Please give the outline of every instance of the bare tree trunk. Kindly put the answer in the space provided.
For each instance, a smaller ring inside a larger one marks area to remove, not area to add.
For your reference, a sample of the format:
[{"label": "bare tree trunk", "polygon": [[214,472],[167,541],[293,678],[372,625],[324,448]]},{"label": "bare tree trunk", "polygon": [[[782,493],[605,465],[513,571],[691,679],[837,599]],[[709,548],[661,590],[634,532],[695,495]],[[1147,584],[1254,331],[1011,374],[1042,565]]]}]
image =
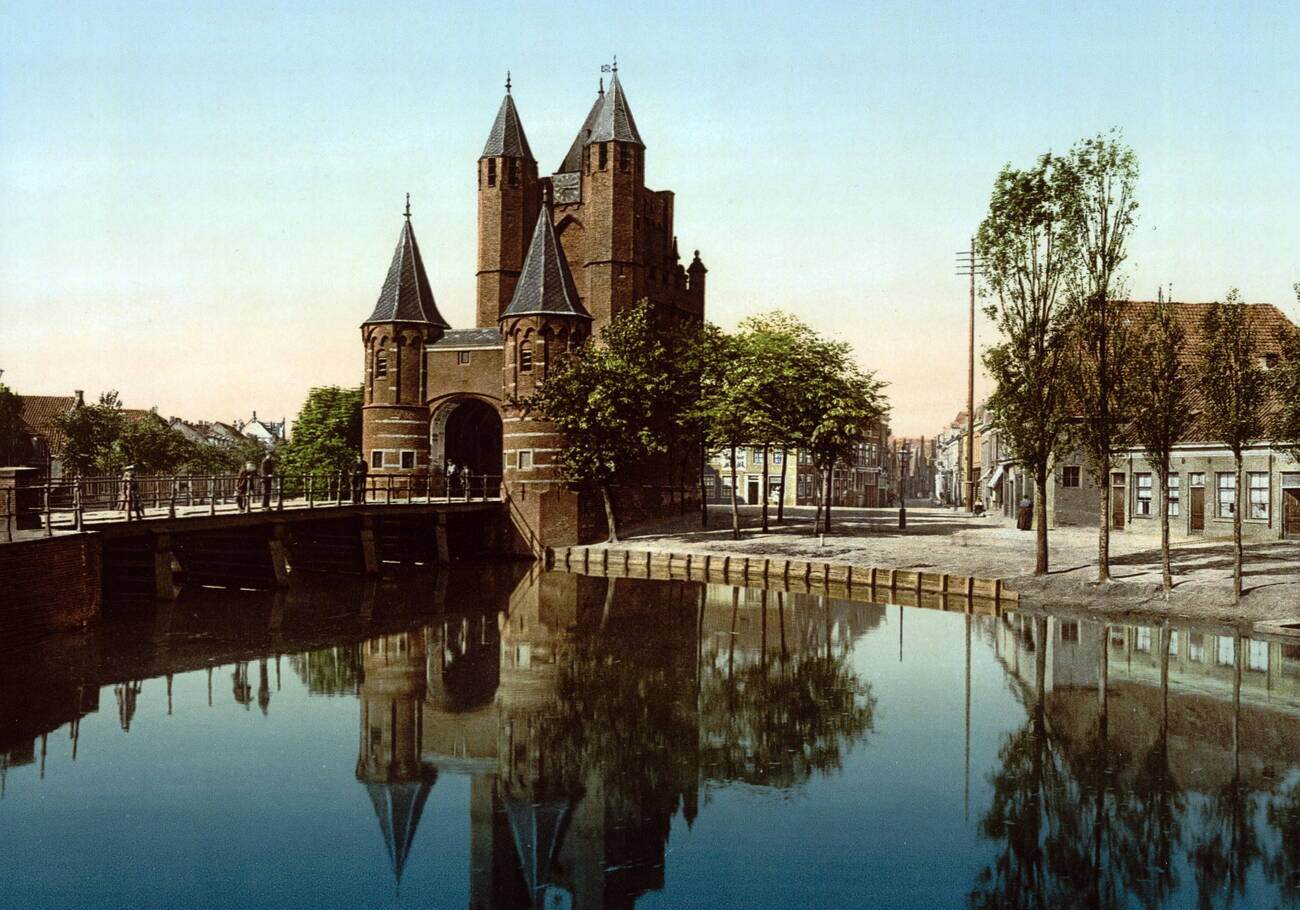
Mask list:
[{"label": "bare tree trunk", "polygon": [[737,496],[736,446],[734,444],[730,447],[731,465],[731,502],[732,522],[733,540],[740,540],[740,527]]},{"label": "bare tree trunk", "polygon": [[787,447],[782,445],[781,451],[780,498],[778,502],[777,515],[777,521],[780,525],[784,520],[784,502],[786,495],[786,483],[787,471],[788,451]]},{"label": "bare tree trunk", "polygon": [[608,542],[613,543],[619,542],[616,516],[610,488],[608,484],[601,484],[600,488],[604,505],[608,528]]},{"label": "bare tree trunk", "polygon": [[701,528],[708,528],[708,501],[706,489],[707,463],[707,449],[702,440],[700,447],[699,472],[701,503]]},{"label": "bare tree trunk", "polygon": [[814,489],[815,509],[815,513],[813,531],[814,536],[820,532],[823,504],[822,472],[820,465],[814,464],[814,469],[813,473],[815,490]]},{"label": "bare tree trunk", "polygon": [[1243,593],[1243,555],[1242,532],[1243,462],[1240,453],[1234,453],[1235,465],[1235,500],[1233,514],[1234,554],[1234,602],[1239,602]]},{"label": "bare tree trunk", "polygon": [[1048,470],[1044,467],[1037,470],[1035,480],[1036,542],[1036,558],[1035,575],[1046,575],[1049,569],[1048,546],[1048,534],[1046,509]]},{"label": "bare tree trunk", "polygon": [[762,532],[769,532],[769,509],[768,505],[769,493],[769,469],[770,445],[765,443],[762,450],[763,452],[762,499]]},{"label": "bare tree trunk", "polygon": [[1167,462],[1159,475],[1161,487],[1160,495],[1161,521],[1161,550],[1162,584],[1163,589],[1167,594],[1172,588],[1172,580],[1169,544],[1170,537],[1169,504],[1170,500],[1168,479],[1169,471]]},{"label": "bare tree trunk", "polygon": [[1098,584],[1111,581],[1109,562],[1110,502],[1110,478],[1109,466],[1104,470],[1099,472],[1101,479],[1099,486],[1098,557],[1097,580]]}]

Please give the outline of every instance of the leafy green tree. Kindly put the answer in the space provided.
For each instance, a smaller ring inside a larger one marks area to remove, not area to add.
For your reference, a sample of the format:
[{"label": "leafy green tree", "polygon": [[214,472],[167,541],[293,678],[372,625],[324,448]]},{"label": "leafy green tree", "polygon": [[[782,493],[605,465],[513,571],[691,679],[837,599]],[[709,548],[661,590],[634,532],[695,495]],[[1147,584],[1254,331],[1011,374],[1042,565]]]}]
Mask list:
[{"label": "leafy green tree", "polygon": [[708,503],[705,491],[705,476],[708,448],[708,420],[700,402],[711,398],[721,384],[728,361],[729,339],[715,325],[702,321],[689,320],[666,327],[667,357],[674,368],[667,376],[666,390],[658,420],[662,432],[668,437],[670,450],[678,454],[677,462],[683,467],[683,488],[686,462],[693,459],[698,466],[702,528],[708,526]]},{"label": "leafy green tree", "polygon": [[1070,247],[1078,253],[1080,267],[1070,272],[1074,280],[1070,292],[1076,303],[1075,327],[1067,361],[1077,438],[1098,491],[1098,582],[1109,581],[1109,478],[1117,451],[1123,442],[1131,366],[1132,334],[1121,302],[1123,283],[1118,271],[1127,256],[1127,242],[1135,222],[1138,163],[1132,149],[1123,144],[1117,131],[1078,142],[1059,163],[1067,231],[1073,235]]},{"label": "leafy green tree", "polygon": [[190,455],[180,469],[181,473],[201,475],[216,475],[236,473],[248,464],[259,466],[268,449],[257,439],[245,438],[237,441],[216,441],[193,446]]},{"label": "leafy green tree", "polygon": [[603,328],[598,341],[590,341],[559,363],[538,392],[522,403],[525,408],[538,410],[555,423],[567,439],[558,461],[562,476],[571,483],[590,485],[600,491],[604,503],[610,543],[618,541],[618,518],[611,487],[617,477],[647,457],[666,453],[672,437],[664,431],[667,407],[675,400],[673,365],[669,357],[669,333],[654,321],[648,302],[642,301],[637,307],[615,318]]},{"label": "leafy green tree", "polygon": [[883,395],[884,383],[850,361],[847,346],[827,342],[823,348],[827,355],[824,374],[811,388],[815,391],[817,404],[807,412],[805,425],[800,435],[807,440],[806,447],[821,478],[822,505],[820,530],[814,523],[813,533],[830,532],[833,476],[837,464],[851,461],[856,447],[873,426],[886,416],[888,407]]},{"label": "leafy green tree", "polygon": [[1242,541],[1243,449],[1262,436],[1265,428],[1263,413],[1269,378],[1259,363],[1255,339],[1251,331],[1251,314],[1236,288],[1229,290],[1226,303],[1207,308],[1203,323],[1204,345],[1198,382],[1204,401],[1203,419],[1210,438],[1222,442],[1233,454],[1235,474],[1233,514],[1234,551],[1234,598],[1239,601],[1242,594],[1243,545]]},{"label": "leafy green tree", "polygon": [[6,385],[0,382],[0,465],[17,465],[26,461],[30,454],[30,434],[23,419],[23,399]]},{"label": "leafy green tree", "polygon": [[977,233],[977,248],[985,269],[985,293],[994,299],[985,312],[998,326],[1002,339],[986,351],[983,359],[996,387],[988,402],[993,424],[1007,444],[1012,456],[1034,475],[1037,519],[1035,574],[1046,574],[1049,568],[1046,505],[1048,474],[1053,460],[1068,449],[1070,423],[1069,385],[1065,365],[1073,320],[1068,294],[1079,266],[1078,241],[1071,227],[1072,174],[1061,160],[1047,153],[1026,170],[1004,167],[995,182],[989,210]]},{"label": "leafy green tree", "polygon": [[1160,490],[1162,586],[1167,593],[1172,587],[1169,547],[1169,492],[1170,464],[1173,448],[1186,434],[1192,422],[1188,376],[1182,362],[1185,351],[1185,333],[1171,302],[1161,300],[1142,326],[1144,339],[1135,346],[1131,391],[1132,434],[1142,447],[1157,476]]},{"label": "leafy green tree", "polygon": [[351,469],[361,449],[362,407],[362,387],[325,386],[311,389],[298,415],[291,438],[277,450],[280,470],[285,474],[334,476]]},{"label": "leafy green tree", "polygon": [[140,474],[172,473],[193,455],[195,445],[179,432],[170,427],[157,413],[152,412],[139,419],[125,421],[107,456],[112,473],[132,463]]},{"label": "leafy green tree", "polygon": [[113,390],[101,394],[96,404],[75,407],[54,419],[66,438],[63,460],[65,474],[89,476],[97,472],[115,473],[118,465],[114,451],[114,445],[126,424],[118,393]]}]

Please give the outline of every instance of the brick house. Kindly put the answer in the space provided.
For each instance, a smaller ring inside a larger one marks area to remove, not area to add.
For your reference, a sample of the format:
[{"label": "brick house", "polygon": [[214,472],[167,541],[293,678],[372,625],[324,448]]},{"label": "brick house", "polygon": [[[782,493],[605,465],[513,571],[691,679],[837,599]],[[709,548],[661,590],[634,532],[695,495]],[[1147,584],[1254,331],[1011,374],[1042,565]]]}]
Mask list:
[{"label": "brick house", "polygon": [[[374,473],[438,475],[451,465],[501,480],[517,530],[528,549],[600,536],[604,509],[585,491],[570,489],[558,479],[556,456],[562,441],[554,428],[514,404],[543,381],[551,365],[614,318],[647,299],[660,319],[703,319],[706,271],[697,251],[688,266],[681,263],[674,228],[674,193],[646,187],[646,150],[616,71],[607,92],[602,88],[560,164],[550,176],[540,177],[509,84],[476,167],[478,228],[476,325],[456,330],[440,315],[414,233],[408,203],[398,243],[377,303],[363,325],[363,451]],[[621,480],[617,492],[622,512],[631,522],[680,507],[684,484],[674,480],[696,476],[692,454],[678,453]]]},{"label": "brick house", "polygon": [[[1199,419],[1195,419],[1186,439],[1177,444],[1171,457],[1170,500],[1171,533],[1177,536],[1221,536],[1231,534],[1236,480],[1234,460],[1226,446],[1211,439]],[[1244,454],[1243,536],[1252,539],[1300,539],[1300,464],[1272,440],[1262,439],[1247,447]],[[1159,480],[1139,445],[1120,450],[1109,476],[1110,522],[1113,531],[1159,533]],[[1079,452],[1053,465],[1047,505],[1051,527],[1096,527],[1099,492]],[[993,434],[986,431],[984,457],[985,477],[981,492],[990,508],[1012,518],[1020,495],[1033,495],[1032,479],[1011,462]],[[1281,334],[1297,329],[1280,310],[1270,304],[1250,304],[1249,326],[1266,369],[1282,355]],[[1203,356],[1202,320],[1211,303],[1174,304],[1186,336],[1185,363],[1193,370]],[[1130,304],[1139,317],[1156,305],[1147,301]],[[1201,409],[1193,389],[1192,411],[1198,415]]]}]

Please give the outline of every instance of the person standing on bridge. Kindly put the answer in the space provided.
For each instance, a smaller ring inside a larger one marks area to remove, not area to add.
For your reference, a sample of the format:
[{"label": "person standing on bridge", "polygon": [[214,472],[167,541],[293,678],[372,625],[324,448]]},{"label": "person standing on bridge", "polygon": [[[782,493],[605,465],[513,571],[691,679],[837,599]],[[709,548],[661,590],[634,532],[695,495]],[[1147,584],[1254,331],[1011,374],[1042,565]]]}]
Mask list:
[{"label": "person standing on bridge", "polygon": [[274,465],[269,451],[265,456],[261,463],[262,506],[263,510],[270,510],[274,471]]},{"label": "person standing on bridge", "polygon": [[357,504],[365,503],[367,480],[369,466],[364,456],[359,456],[353,467],[351,480],[352,486],[352,503]]},{"label": "person standing on bridge", "polygon": [[123,476],[123,492],[128,511],[134,513],[137,519],[144,519],[139,488],[139,483],[135,473],[135,464],[126,466]]},{"label": "person standing on bridge", "polygon": [[237,503],[237,507],[240,512],[246,511],[249,505],[249,496],[253,477],[255,476],[254,464],[247,461],[236,477],[235,486]]}]

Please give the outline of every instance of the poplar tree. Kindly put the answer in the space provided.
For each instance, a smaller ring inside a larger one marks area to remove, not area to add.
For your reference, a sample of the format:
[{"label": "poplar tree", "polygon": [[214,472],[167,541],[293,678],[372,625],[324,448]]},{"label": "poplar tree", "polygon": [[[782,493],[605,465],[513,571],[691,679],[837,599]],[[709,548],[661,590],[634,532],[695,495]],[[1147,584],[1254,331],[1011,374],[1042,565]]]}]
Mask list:
[{"label": "poplar tree", "polygon": [[1263,412],[1269,379],[1259,362],[1255,339],[1251,335],[1250,314],[1237,289],[1232,288],[1224,303],[1207,308],[1202,325],[1205,345],[1198,378],[1204,405],[1203,418],[1209,437],[1224,444],[1233,454],[1235,475],[1233,514],[1234,558],[1234,598],[1239,601],[1242,594],[1243,545],[1242,540],[1243,452],[1245,447],[1262,436],[1264,428]]},{"label": "poplar tree", "polygon": [[1046,574],[1049,568],[1046,505],[1048,473],[1054,460],[1068,449],[1070,425],[1069,387],[1064,368],[1073,320],[1067,292],[1072,285],[1078,265],[1077,240],[1070,226],[1072,179],[1062,161],[1048,153],[1026,170],[1005,166],[996,179],[988,212],[977,233],[977,250],[985,270],[985,295],[993,299],[984,312],[997,324],[1002,339],[985,352],[984,363],[996,386],[988,402],[994,427],[1000,431],[1014,460],[1026,467],[1035,480],[1036,541],[1035,575]]},{"label": "poplar tree", "polygon": [[1170,463],[1173,447],[1185,437],[1193,419],[1189,390],[1189,377],[1183,366],[1186,333],[1177,318],[1174,304],[1162,299],[1142,325],[1143,340],[1135,346],[1130,400],[1133,419],[1131,426],[1134,438],[1142,447],[1158,478],[1160,503],[1162,584],[1166,593],[1172,589],[1169,543],[1169,489]]},{"label": "poplar tree", "polygon": [[1127,255],[1127,242],[1135,222],[1138,167],[1135,153],[1121,142],[1118,131],[1077,142],[1059,165],[1064,195],[1067,229],[1073,236],[1070,244],[1079,257],[1079,267],[1071,272],[1075,322],[1067,364],[1077,440],[1083,451],[1085,464],[1098,488],[1098,582],[1109,582],[1109,478],[1117,451],[1122,447],[1126,413],[1132,340],[1124,312],[1122,279],[1118,272]]}]

